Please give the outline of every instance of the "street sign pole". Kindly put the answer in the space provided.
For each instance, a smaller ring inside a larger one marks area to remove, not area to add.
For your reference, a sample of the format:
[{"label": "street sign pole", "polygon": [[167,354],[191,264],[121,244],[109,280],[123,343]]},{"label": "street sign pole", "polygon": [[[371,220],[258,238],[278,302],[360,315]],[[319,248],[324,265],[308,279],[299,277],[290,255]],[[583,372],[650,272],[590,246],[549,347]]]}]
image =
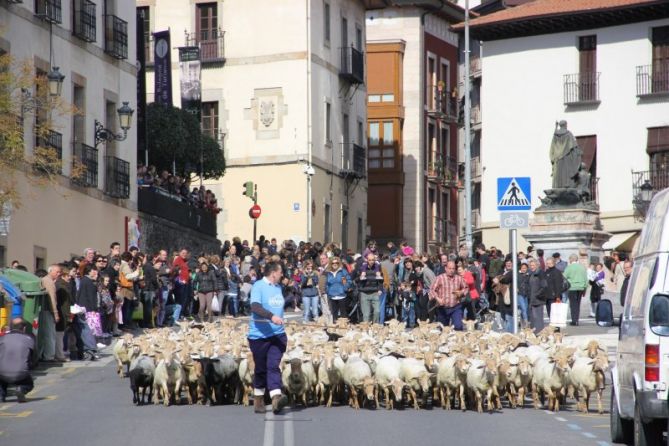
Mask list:
[{"label": "street sign pole", "polygon": [[[253,235],[252,244],[256,245],[255,244],[257,240],[257,218],[253,218]],[[257,184],[255,184],[254,196],[253,197],[254,205],[256,205],[258,199]]]},{"label": "street sign pole", "polygon": [[518,296],[518,274],[517,251],[517,229],[511,229],[511,236],[512,268],[512,287],[513,291],[512,295],[513,315],[513,333],[517,335],[518,329],[518,306],[517,302]]}]

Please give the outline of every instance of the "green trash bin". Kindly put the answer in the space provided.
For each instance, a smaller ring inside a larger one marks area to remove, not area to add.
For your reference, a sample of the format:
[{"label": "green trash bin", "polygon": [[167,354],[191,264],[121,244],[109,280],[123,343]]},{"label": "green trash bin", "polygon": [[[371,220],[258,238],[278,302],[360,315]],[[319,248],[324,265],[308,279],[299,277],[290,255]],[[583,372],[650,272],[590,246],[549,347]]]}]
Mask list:
[{"label": "green trash bin", "polygon": [[21,290],[25,298],[23,305],[23,319],[32,327],[33,322],[39,317],[39,313],[43,304],[46,291],[43,289],[40,278],[31,273],[15,269],[5,268],[0,271],[1,274]]}]

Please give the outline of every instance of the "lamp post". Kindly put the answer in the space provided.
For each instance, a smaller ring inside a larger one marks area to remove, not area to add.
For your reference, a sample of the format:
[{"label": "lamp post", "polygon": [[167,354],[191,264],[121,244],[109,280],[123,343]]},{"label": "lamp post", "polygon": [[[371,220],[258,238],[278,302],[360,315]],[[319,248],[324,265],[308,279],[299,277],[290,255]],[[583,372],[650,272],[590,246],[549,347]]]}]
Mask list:
[{"label": "lamp post", "polygon": [[52,97],[60,97],[62,92],[62,88],[65,77],[59,70],[59,67],[54,66],[50,72],[47,75],[49,94]]},{"label": "lamp post", "polygon": [[642,202],[646,204],[647,207],[653,197],[653,187],[649,180],[647,178],[639,188],[640,190],[640,197]]},{"label": "lamp post", "polygon": [[95,145],[96,149],[101,142],[122,141],[127,138],[127,133],[131,126],[131,122],[134,111],[128,104],[128,102],[123,102],[123,104],[117,111],[119,118],[119,123],[122,130],[122,133],[117,134],[110,130],[104,127],[102,123],[95,119]]}]

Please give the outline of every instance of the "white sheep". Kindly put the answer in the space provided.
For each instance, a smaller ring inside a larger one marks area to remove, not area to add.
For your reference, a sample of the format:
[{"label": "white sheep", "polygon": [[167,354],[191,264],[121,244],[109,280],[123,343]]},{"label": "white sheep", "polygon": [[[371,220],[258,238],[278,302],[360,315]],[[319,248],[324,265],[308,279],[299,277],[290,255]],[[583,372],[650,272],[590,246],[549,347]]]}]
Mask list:
[{"label": "white sheep", "polygon": [[484,393],[487,401],[489,411],[493,413],[494,407],[494,398],[498,397],[496,386],[497,386],[498,368],[496,361],[492,359],[473,359],[469,368],[466,381],[468,389],[473,393],[477,404],[477,412],[482,413],[483,411],[482,406]]},{"label": "white sheep", "polygon": [[[129,371],[130,362],[135,358],[139,356],[139,350],[133,348],[134,346],[132,342],[132,335],[126,335],[119,339],[114,345],[112,349],[113,355],[117,363],[117,372],[121,378],[125,377]],[[123,366],[126,365],[126,373],[123,372]]]},{"label": "white sheep", "polygon": [[605,386],[605,375],[609,365],[607,356],[603,355],[598,355],[593,359],[586,357],[577,357],[572,366],[569,376],[572,384],[578,392],[578,400],[577,409],[582,411],[588,413],[589,400],[591,393],[597,392],[597,405],[599,414],[603,414],[602,399],[602,393]]},{"label": "white sheep", "polygon": [[[345,365],[343,360],[331,350],[326,350],[318,370],[317,398],[319,403],[325,402],[327,407],[331,407],[334,393],[339,390],[342,382],[342,372]],[[329,394],[326,401],[326,392]]]},{"label": "white sheep", "polygon": [[424,361],[413,358],[404,358],[400,360],[400,377],[408,386],[409,394],[411,397],[415,409],[419,409],[417,398],[417,394],[421,394],[425,404],[426,404],[432,383],[432,377],[435,375],[426,369]]},{"label": "white sheep", "polygon": [[443,358],[439,363],[437,374],[437,383],[440,393],[440,401],[443,410],[451,410],[451,396],[455,396],[458,398],[461,410],[465,410],[465,400],[464,395],[465,391],[467,374],[470,364],[466,357],[460,355]]},{"label": "white sheep", "polygon": [[177,404],[180,399],[181,387],[183,380],[183,371],[182,366],[177,358],[175,353],[167,350],[156,366],[153,383],[154,391],[154,400],[155,404],[159,404],[159,400],[162,396],[164,406],[168,406],[173,399]]},{"label": "white sheep", "polygon": [[253,379],[255,367],[255,364],[252,352],[249,351],[244,358],[240,361],[239,370],[240,385],[242,390],[242,404],[247,407],[250,403],[250,397],[253,393]]},{"label": "white sheep", "polygon": [[569,359],[566,355],[555,355],[551,357],[539,359],[535,365],[533,371],[534,406],[538,409],[539,407],[538,393],[541,392],[548,396],[548,410],[559,411],[559,401],[564,392],[570,372]]},{"label": "white sheep", "polygon": [[378,388],[383,391],[385,395],[386,407],[389,411],[394,408],[394,402],[401,403],[403,389],[407,386],[405,382],[400,379],[400,369],[401,365],[399,359],[393,356],[384,356],[378,359],[375,376]]},{"label": "white sheep", "polygon": [[371,369],[365,361],[357,357],[349,357],[344,367],[342,377],[344,383],[348,386],[350,394],[349,399],[349,404],[356,410],[360,408],[358,391],[362,392],[364,397],[369,400],[374,400],[378,408],[378,393],[376,383],[372,375]]}]

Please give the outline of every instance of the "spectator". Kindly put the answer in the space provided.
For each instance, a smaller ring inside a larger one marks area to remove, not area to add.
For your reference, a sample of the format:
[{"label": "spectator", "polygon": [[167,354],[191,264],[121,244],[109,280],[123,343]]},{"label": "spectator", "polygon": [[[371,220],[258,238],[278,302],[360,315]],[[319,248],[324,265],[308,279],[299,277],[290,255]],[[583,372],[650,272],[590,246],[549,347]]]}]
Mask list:
[{"label": "spectator", "polygon": [[333,257],[330,262],[330,267],[326,272],[326,292],[331,313],[334,321],[338,318],[347,316],[346,305],[346,296],[347,292],[351,286],[351,279],[349,273],[344,269],[340,257]]},{"label": "spectator", "polygon": [[569,287],[568,291],[569,295],[569,301],[571,316],[571,326],[579,326],[580,306],[582,297],[588,284],[587,273],[585,266],[580,263],[576,254],[569,255],[569,264],[564,272],[564,276],[569,282]]},{"label": "spectator", "polygon": [[374,252],[376,245],[375,243],[370,243],[367,248],[366,262],[361,265],[356,280],[359,292],[359,301],[361,306],[363,321],[367,322],[378,321],[380,317],[380,297],[382,293],[384,284],[381,266],[376,260],[376,256]]},{"label": "spectator", "polygon": [[56,325],[60,320],[60,316],[57,310],[58,306],[57,304],[56,287],[55,282],[61,275],[62,271],[59,265],[54,264],[48,267],[48,271],[39,271],[35,274],[41,277],[41,283],[47,293],[48,297],[43,305],[39,315],[39,324],[38,341],[37,345],[39,345],[38,358],[46,362],[56,362]]},{"label": "spectator", "polygon": [[[539,268],[536,260],[533,259],[528,262],[529,271],[528,272],[528,283],[529,297],[530,313],[529,317],[531,326],[536,333],[544,329],[544,324],[543,308],[547,300],[548,286],[545,273]],[[550,258],[547,262],[552,261]]]},{"label": "spectator", "polygon": [[456,267],[455,262],[449,260],[446,265],[445,272],[436,278],[429,292],[430,300],[435,301],[438,306],[437,313],[437,320],[445,326],[449,326],[453,322],[455,330],[462,330],[463,326],[462,322],[463,312],[461,301],[464,297],[468,289],[467,285],[462,277],[456,274]]},{"label": "spectator", "polygon": [[0,398],[3,404],[6,400],[9,385],[17,386],[16,393],[17,400],[20,404],[26,402],[25,394],[29,393],[33,388],[33,381],[30,371],[36,364],[32,361],[35,344],[34,338],[26,334],[27,324],[20,318],[14,318],[11,324],[11,330],[3,336],[0,337]]},{"label": "spectator", "polygon": [[625,307],[624,306],[630,278],[633,269],[633,265],[630,260],[626,260],[623,267],[624,277],[623,281],[621,285],[620,294],[620,300],[621,306]]}]

